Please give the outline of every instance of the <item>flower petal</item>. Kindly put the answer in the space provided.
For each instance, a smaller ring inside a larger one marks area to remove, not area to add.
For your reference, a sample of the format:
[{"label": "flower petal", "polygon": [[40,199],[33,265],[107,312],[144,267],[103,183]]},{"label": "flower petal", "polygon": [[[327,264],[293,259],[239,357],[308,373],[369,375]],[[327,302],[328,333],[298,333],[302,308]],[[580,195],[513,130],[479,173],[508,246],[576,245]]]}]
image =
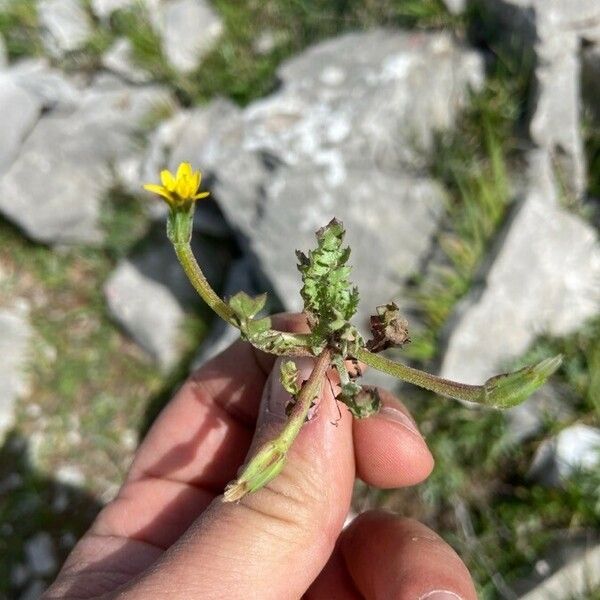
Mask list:
[{"label": "flower petal", "polygon": [[148,191],[154,193],[163,197],[169,201],[172,201],[172,196],[170,192],[164,187],[160,185],[154,184],[146,184],[142,187]]},{"label": "flower petal", "polygon": [[164,187],[170,191],[173,191],[175,184],[175,178],[170,171],[165,169],[161,171],[160,176],[161,181]]},{"label": "flower petal", "polygon": [[187,177],[192,174],[192,169],[191,164],[187,162],[184,162],[179,165],[176,176],[176,179],[179,180],[180,178]]},{"label": "flower petal", "polygon": [[205,198],[209,196],[210,194],[210,192],[202,192],[195,195],[193,196],[194,200],[197,200]]}]

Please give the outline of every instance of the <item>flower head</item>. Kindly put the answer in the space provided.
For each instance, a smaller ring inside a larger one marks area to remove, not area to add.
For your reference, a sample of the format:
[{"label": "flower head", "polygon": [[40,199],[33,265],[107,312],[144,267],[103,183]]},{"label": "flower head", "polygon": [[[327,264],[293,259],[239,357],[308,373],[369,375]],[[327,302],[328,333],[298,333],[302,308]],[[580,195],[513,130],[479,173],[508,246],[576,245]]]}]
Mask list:
[{"label": "flower head", "polygon": [[164,170],[160,172],[161,185],[155,184],[145,184],[143,188],[164,198],[171,208],[183,208],[200,199],[206,198],[210,192],[200,192],[199,190],[202,176],[200,171],[193,171],[190,163],[185,162],[180,164],[175,175],[168,170]]}]

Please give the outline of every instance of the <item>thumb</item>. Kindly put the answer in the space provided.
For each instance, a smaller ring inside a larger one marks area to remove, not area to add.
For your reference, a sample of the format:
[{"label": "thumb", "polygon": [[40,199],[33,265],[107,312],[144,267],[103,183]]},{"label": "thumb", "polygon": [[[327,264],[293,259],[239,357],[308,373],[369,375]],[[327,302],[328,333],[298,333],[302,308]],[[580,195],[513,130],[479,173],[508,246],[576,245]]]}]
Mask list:
[{"label": "thumb", "polygon": [[[316,414],[304,425],[289,452],[287,461],[280,475],[259,491],[245,496],[237,503],[223,503],[220,496],[214,501],[175,546],[167,551],[153,570],[134,586],[132,597],[145,598],[149,597],[190,598],[196,595],[208,600],[215,598],[252,598],[284,600],[300,598],[325,565],[332,551],[348,511],[355,474],[350,416],[344,408],[340,414],[334,400],[329,382],[323,381]],[[249,456],[265,441],[276,436],[285,422],[285,407],[290,398],[279,382],[277,362],[264,388],[256,435]],[[307,379],[314,363],[309,359],[300,359],[296,363],[303,379]]]}]

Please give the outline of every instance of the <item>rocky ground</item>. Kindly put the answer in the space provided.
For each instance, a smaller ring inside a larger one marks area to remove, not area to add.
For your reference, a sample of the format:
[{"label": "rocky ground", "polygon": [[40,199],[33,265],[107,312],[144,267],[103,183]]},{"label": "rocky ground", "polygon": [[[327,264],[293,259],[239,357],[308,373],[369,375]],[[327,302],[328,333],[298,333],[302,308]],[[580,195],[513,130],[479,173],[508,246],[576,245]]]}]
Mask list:
[{"label": "rocky ground", "polygon": [[381,504],[429,522],[454,545],[471,567],[483,598],[594,598],[600,586],[596,571],[585,566],[597,557],[600,532],[600,249],[597,237],[600,218],[600,10],[595,0],[419,0],[349,3],[343,8],[325,0],[241,2],[177,0],[0,0],[0,393],[0,598],[37,598],[95,512],[115,494],[140,437],[185,373],[232,340],[232,332],[212,320],[185,280],[164,238],[164,211],[139,189],[162,169],[186,160],[202,168],[214,200],[201,204],[195,224],[195,250],[214,286],[226,293],[271,290],[271,310],[300,308],[293,249],[311,247],[313,232],[335,215],[344,221],[353,253],[353,277],[361,292],[360,326],[375,306],[394,298],[410,317],[412,340],[407,359],[451,377],[475,383],[500,370],[562,351],[565,365],[549,385],[520,407],[503,414],[450,404],[407,388],[402,390],[433,450],[438,465],[429,481],[411,492],[379,492],[357,484],[355,510]]}]

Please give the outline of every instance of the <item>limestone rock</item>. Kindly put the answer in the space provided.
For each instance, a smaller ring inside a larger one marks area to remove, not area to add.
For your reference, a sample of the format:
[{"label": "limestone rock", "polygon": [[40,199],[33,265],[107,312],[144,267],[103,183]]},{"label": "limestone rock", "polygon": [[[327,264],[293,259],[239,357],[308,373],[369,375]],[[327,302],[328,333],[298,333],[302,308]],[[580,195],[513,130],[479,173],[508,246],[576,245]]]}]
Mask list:
[{"label": "limestone rock", "polygon": [[444,3],[449,12],[453,14],[459,14],[464,12],[467,7],[467,0],[443,0]]},{"label": "limestone rock", "polygon": [[534,51],[537,61],[535,69],[536,87],[530,126],[531,137],[534,142],[551,153],[554,161],[561,169],[563,178],[568,190],[578,197],[585,191],[585,161],[580,128],[581,103],[579,53],[582,42],[600,41],[600,4],[595,0],[481,0],[497,20],[498,25],[506,30],[508,36],[517,37],[528,50]]},{"label": "limestone rock", "polygon": [[77,0],[41,0],[38,4],[38,16],[42,31],[43,41],[48,52],[55,56],[61,56],[66,53],[81,48],[91,33],[91,23],[88,15],[82,3]]},{"label": "limestone rock", "polygon": [[33,95],[16,82],[9,72],[0,72],[0,138],[3,142],[0,146],[0,176],[7,170],[15,158],[24,140],[31,130],[38,119],[42,108],[41,102]]},{"label": "limestone rock", "polygon": [[[149,244],[145,249],[120,263],[107,281],[104,290],[111,313],[128,334],[166,370],[174,366],[181,355],[181,330],[187,310],[199,301],[197,294],[188,281],[174,254],[172,247],[162,232],[150,236]],[[228,261],[228,256],[218,249],[208,244],[198,236],[194,241],[193,249],[197,258],[210,282],[218,287],[222,273]]]},{"label": "limestone rock", "polygon": [[105,68],[126,80],[133,83],[147,83],[152,79],[152,75],[135,64],[133,57],[133,48],[130,40],[124,38],[120,38],[108,49],[102,58],[102,63]]},{"label": "limestone rock", "polygon": [[597,469],[600,464],[600,429],[581,424],[576,424],[562,430],[557,436],[545,441],[538,447],[530,468],[529,476],[547,485],[558,485],[565,482],[577,471],[588,471]]},{"label": "limestone rock", "polygon": [[100,243],[102,239],[99,216],[101,201],[114,183],[111,167],[114,163],[138,152],[136,134],[142,130],[144,120],[165,103],[171,102],[170,94],[158,86],[132,87],[117,84],[111,79],[102,79],[85,91],[75,111],[55,111],[40,120],[25,142],[18,157],[0,180],[0,211],[22,228],[32,239],[48,243]]},{"label": "limestone rock", "polygon": [[501,238],[501,243],[483,279],[460,305],[449,327],[446,350],[441,369],[442,376],[470,383],[480,383],[526,351],[538,334],[564,335],[576,330],[588,319],[600,313],[600,247],[595,230],[582,220],[559,206],[549,158],[541,152],[532,155],[528,191]]},{"label": "limestone rock", "polygon": [[39,101],[44,110],[48,111],[58,109],[67,111],[75,109],[82,96],[82,89],[85,83],[84,79],[73,77],[68,78],[62,71],[52,67],[46,58],[28,58],[20,61],[11,66],[8,72],[15,83],[24,89]]},{"label": "limestone rock", "polygon": [[363,317],[377,304],[388,300],[400,291],[404,279],[413,272],[428,250],[444,205],[441,188],[421,174],[436,131],[451,127],[458,112],[467,102],[469,88],[481,86],[484,68],[480,55],[456,45],[447,34],[421,34],[377,30],[366,33],[349,34],[318,44],[284,64],[278,72],[282,83],[280,90],[240,111],[220,102],[192,112],[170,154],[170,161],[189,160],[212,176],[214,195],[232,226],[256,256],[287,309],[299,308],[299,278],[295,271],[294,250],[314,246],[314,230],[326,224],[334,215],[344,220],[353,249],[354,278],[364,295]]},{"label": "limestone rock", "polygon": [[13,308],[0,310],[0,355],[2,359],[0,363],[0,439],[13,424],[15,404],[18,397],[27,392],[28,386],[28,375],[27,371],[29,356],[30,345],[33,333],[27,318],[27,310],[23,307],[15,307]]},{"label": "limestone rock", "polygon": [[91,0],[91,7],[94,14],[101,20],[106,20],[110,17],[112,13],[118,10],[132,8],[135,4],[137,0]]},{"label": "limestone rock", "polygon": [[204,56],[215,46],[223,31],[223,25],[221,19],[205,0],[172,0],[159,4],[156,22],[164,53],[169,63],[177,70],[183,73],[193,72],[200,64]]}]

